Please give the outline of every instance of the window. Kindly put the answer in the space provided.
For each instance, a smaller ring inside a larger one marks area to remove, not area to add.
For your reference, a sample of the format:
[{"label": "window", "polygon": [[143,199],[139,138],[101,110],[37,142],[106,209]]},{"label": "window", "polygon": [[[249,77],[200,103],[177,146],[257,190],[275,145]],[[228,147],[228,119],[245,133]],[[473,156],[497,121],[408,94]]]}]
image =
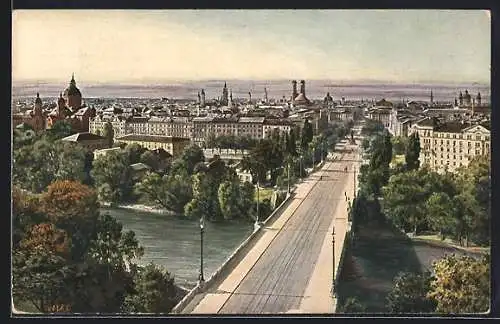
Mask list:
[{"label": "window", "polygon": [[481,140],[481,135],[476,135],[476,140]]}]

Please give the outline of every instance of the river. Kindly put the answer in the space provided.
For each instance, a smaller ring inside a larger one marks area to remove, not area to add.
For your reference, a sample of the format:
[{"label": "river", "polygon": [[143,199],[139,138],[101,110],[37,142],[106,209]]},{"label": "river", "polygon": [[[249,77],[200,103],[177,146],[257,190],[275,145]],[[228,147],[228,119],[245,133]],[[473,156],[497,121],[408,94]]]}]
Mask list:
[{"label": "river", "polygon": [[[175,277],[175,283],[188,289],[194,287],[198,279],[200,267],[200,236],[199,221],[181,219],[156,212],[142,211],[118,208],[102,208],[103,212],[108,213],[122,223],[125,230],[133,230],[141,245],[144,249],[144,255],[137,263],[146,264],[150,262],[163,266]],[[204,276],[206,281],[213,274],[232,253],[253,231],[253,224],[247,223],[214,223],[206,222],[204,236]]]}]

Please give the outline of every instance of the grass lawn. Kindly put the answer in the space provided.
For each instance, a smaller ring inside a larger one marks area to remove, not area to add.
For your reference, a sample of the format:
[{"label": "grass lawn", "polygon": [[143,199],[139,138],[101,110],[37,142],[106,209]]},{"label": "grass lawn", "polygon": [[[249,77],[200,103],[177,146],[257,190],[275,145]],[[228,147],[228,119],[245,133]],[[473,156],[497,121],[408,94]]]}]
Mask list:
[{"label": "grass lawn", "polygon": [[[270,188],[260,188],[259,193],[259,199],[261,203],[264,199],[268,199],[270,200],[274,189]],[[257,200],[257,192],[255,192],[255,200]]]},{"label": "grass lawn", "polygon": [[436,243],[442,245],[447,245],[455,248],[464,250],[475,253],[483,253],[490,252],[490,247],[482,247],[476,246],[471,243],[468,247],[463,247],[459,245],[459,242],[449,238],[445,238],[445,240],[441,240],[440,236],[437,234],[429,234],[427,235],[418,235],[412,238],[413,240],[418,241],[425,241],[431,243]]}]

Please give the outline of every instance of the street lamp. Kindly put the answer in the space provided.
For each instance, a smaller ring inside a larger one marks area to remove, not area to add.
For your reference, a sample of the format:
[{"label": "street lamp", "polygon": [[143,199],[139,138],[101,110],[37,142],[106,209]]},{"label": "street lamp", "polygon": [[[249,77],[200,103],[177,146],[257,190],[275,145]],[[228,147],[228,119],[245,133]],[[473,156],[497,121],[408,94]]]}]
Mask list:
[{"label": "street lamp", "polygon": [[288,159],[287,164],[287,191],[289,195],[290,193],[290,162]]},{"label": "street lamp", "polygon": [[257,199],[256,218],[254,226],[255,231],[258,228],[259,224],[259,216],[260,212],[259,208],[260,202],[260,182],[258,178],[257,183]]},{"label": "street lamp", "polygon": [[203,243],[204,225],[205,227],[204,221],[204,217],[201,217],[199,227],[200,225],[200,257],[201,255],[200,261],[199,285],[203,284],[204,280],[203,261]]},{"label": "street lamp", "polygon": [[332,258],[333,262],[332,275],[332,297],[335,296],[335,226],[333,226],[332,231]]},{"label": "street lamp", "polygon": [[299,162],[299,175],[301,181],[302,179],[302,155],[300,155]]}]

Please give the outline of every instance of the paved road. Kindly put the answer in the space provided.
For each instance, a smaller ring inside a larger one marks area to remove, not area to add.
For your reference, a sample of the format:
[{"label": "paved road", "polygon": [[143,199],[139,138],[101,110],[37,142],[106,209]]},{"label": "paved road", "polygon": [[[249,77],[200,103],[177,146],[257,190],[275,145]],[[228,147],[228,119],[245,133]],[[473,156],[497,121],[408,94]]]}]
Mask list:
[{"label": "paved road", "polygon": [[318,177],[323,173],[323,180],[317,182],[280,231],[220,309],[219,313],[226,314],[235,313],[239,314],[284,313],[298,308],[312,274],[326,235],[332,236],[328,229],[333,217],[336,205],[343,200],[345,205],[344,190],[347,181],[352,181],[353,174],[343,172],[345,166],[352,168],[353,154],[345,154],[346,161],[328,162],[323,169],[311,177]]}]

